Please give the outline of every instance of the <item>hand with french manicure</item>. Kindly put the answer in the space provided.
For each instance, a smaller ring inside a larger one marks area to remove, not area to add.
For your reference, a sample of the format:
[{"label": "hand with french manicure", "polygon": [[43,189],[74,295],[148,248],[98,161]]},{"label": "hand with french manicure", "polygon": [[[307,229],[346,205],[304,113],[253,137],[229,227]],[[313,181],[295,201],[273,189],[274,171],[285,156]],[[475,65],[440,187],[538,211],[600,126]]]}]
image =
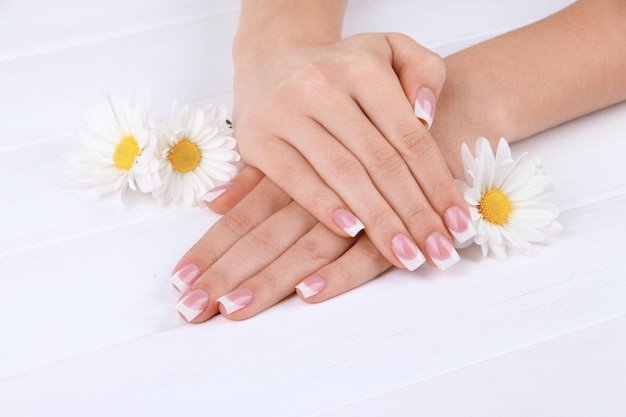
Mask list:
[{"label": "hand with french manicure", "polygon": [[[223,217],[184,257],[175,270],[172,283],[183,293],[178,305],[179,312],[188,321],[198,322],[206,320],[220,311],[230,318],[247,318],[278,302],[297,288],[301,296],[309,301],[319,301],[348,290],[373,278],[392,265],[414,270],[426,261],[443,270],[459,260],[450,235],[463,241],[471,238],[473,232],[465,204],[437,146],[428,131],[444,76],[440,58],[403,35],[395,34],[351,37],[323,51],[306,48],[308,59],[293,59],[303,67],[288,63],[280,81],[260,71],[235,90],[247,95],[237,94],[234,122],[240,150],[248,165],[218,201],[231,206],[239,199],[244,199]],[[325,272],[332,271],[335,278],[342,269],[347,279],[324,279]],[[352,239],[364,226],[366,232],[356,240]],[[250,194],[242,198],[257,183]]]},{"label": "hand with french manicure", "polygon": [[440,57],[402,34],[364,34],[347,38],[329,45],[292,47],[265,58],[263,64],[250,71],[245,68],[236,71],[234,125],[240,153],[248,165],[257,168],[337,236],[352,237],[364,229],[372,243],[389,262],[398,267],[414,270],[428,259],[443,271],[459,260],[450,236],[465,240],[471,237],[468,209],[428,129],[434,117],[436,100],[445,79],[444,65]]}]

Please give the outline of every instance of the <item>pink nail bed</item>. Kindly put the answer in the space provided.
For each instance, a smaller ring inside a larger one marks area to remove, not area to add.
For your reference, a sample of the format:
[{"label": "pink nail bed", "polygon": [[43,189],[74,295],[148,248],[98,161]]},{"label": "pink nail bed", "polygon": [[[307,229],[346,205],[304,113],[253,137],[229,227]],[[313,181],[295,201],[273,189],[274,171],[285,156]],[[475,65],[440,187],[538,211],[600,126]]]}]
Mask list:
[{"label": "pink nail bed", "polygon": [[177,311],[188,321],[190,321],[197,317],[208,305],[210,299],[209,295],[205,290],[197,288],[190,291],[184,295],[177,305]]},{"label": "pink nail bed", "polygon": [[188,290],[195,280],[200,276],[201,272],[200,268],[193,264],[187,264],[178,270],[171,278],[171,283],[179,292],[183,293]]},{"label": "pink nail bed", "polygon": [[229,314],[239,310],[243,308],[251,302],[253,298],[253,293],[250,289],[244,288],[240,288],[229,293],[216,300],[225,308],[227,314]]},{"label": "pink nail bed", "polygon": [[441,270],[445,270],[456,263],[460,260],[459,256],[451,242],[444,236],[440,233],[436,232],[433,233],[427,238],[425,243],[426,251],[437,267]]},{"label": "pink nail bed", "polygon": [[299,284],[295,287],[299,290],[304,298],[308,298],[317,294],[325,287],[325,282],[324,278],[318,276],[314,276],[308,278],[304,280]]},{"label": "pink nail bed", "polygon": [[476,234],[476,230],[469,217],[464,210],[457,206],[455,206],[450,208],[445,212],[444,221],[449,231],[454,237],[456,241],[462,244],[473,238]]},{"label": "pink nail bed", "polygon": [[397,234],[392,240],[392,250],[396,256],[409,271],[413,271],[423,264],[425,262],[425,258],[415,243],[407,236],[403,234]]},{"label": "pink nail bed", "polygon": [[433,122],[434,115],[435,111],[435,106],[436,98],[434,92],[430,88],[424,87],[420,87],[416,93],[416,100],[414,106],[414,115],[428,127],[426,128],[430,128]]},{"label": "pink nail bed", "polygon": [[352,213],[346,209],[340,208],[333,213],[333,217],[336,224],[352,237],[355,237],[360,231],[364,229],[364,226],[360,220]]}]

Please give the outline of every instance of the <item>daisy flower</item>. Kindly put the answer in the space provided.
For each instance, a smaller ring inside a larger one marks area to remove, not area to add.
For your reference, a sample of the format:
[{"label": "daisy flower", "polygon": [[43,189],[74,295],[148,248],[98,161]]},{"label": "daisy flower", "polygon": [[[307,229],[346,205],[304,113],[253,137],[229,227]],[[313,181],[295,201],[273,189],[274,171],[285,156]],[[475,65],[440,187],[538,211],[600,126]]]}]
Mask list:
[{"label": "daisy flower", "polygon": [[179,201],[188,206],[195,206],[208,191],[218,185],[230,182],[237,173],[237,167],[232,163],[240,160],[240,155],[235,151],[236,144],[231,127],[227,123],[225,108],[210,105],[200,109],[193,109],[187,105],[182,107],[175,101],[171,110],[169,123],[156,125],[158,141],[158,152],[161,161],[160,172],[164,184],[153,193],[162,205],[173,201]]},{"label": "daisy flower", "polygon": [[483,257],[491,251],[498,259],[503,260],[507,258],[507,248],[517,250],[525,254],[534,254],[532,243],[545,241],[546,232],[559,230],[561,226],[555,220],[558,215],[558,210],[554,205],[545,201],[552,190],[551,177],[545,174],[539,160],[529,160],[526,153],[516,160],[512,159],[509,144],[501,138],[495,156],[487,139],[479,138],[476,144],[476,155],[472,155],[467,145],[463,144],[462,155],[466,182],[459,181],[459,185],[464,193],[477,234],[473,242],[481,246]]},{"label": "daisy flower", "polygon": [[116,193],[124,200],[129,189],[134,191],[138,189],[146,193],[151,192],[161,184],[158,173],[159,163],[155,158],[156,138],[148,128],[149,89],[135,90],[129,102],[114,93],[103,93],[99,102],[93,106],[86,108],[83,113],[85,123],[74,132],[81,145],[79,150],[68,156],[71,167],[69,172],[71,185],[82,187],[95,187],[99,194]]}]

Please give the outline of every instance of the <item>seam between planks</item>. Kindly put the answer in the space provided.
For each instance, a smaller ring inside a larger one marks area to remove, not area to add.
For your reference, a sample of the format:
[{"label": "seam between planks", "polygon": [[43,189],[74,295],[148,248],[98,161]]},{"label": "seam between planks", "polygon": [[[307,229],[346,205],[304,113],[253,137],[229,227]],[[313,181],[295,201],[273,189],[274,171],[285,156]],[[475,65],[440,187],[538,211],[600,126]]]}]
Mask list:
[{"label": "seam between planks", "polygon": [[540,340],[535,343],[526,345],[485,359],[427,377],[372,395],[366,396],[357,400],[351,401],[341,405],[333,407],[307,415],[306,417],[313,417],[322,416],[329,412],[334,411],[369,400],[378,398],[378,397],[396,392],[407,388],[416,385],[461,371],[495,360],[502,358],[539,346],[550,343],[559,339],[579,333],[584,332],[595,327],[601,326],[612,322],[626,319],[626,313],[625,313],[578,329]]}]

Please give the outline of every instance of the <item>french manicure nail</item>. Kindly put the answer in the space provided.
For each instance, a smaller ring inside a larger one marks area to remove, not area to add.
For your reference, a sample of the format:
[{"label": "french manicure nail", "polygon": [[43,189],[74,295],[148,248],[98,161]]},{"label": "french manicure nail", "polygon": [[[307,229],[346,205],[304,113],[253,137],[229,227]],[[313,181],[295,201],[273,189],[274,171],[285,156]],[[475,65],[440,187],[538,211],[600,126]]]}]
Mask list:
[{"label": "french manicure nail", "polygon": [[205,290],[197,288],[187,293],[177,304],[177,310],[187,321],[191,321],[204,311],[209,302],[209,294]]},{"label": "french manicure nail", "polygon": [[436,100],[434,92],[430,88],[426,87],[421,87],[417,89],[416,95],[416,99],[414,107],[414,113],[417,118],[429,128],[430,128],[433,122],[434,115],[435,111],[435,104]]},{"label": "french manicure nail", "polygon": [[171,283],[179,292],[183,293],[188,290],[191,285],[200,275],[201,271],[199,267],[193,264],[187,264],[178,270],[171,278]]},{"label": "french manicure nail", "polygon": [[215,200],[226,191],[232,187],[232,184],[228,183],[227,183],[210,189],[202,198],[202,200],[207,202],[211,202]]},{"label": "french manicure nail", "polygon": [[451,266],[458,262],[460,258],[449,239],[438,232],[433,233],[427,238],[425,243],[426,251],[437,267],[442,271],[446,270]]},{"label": "french manicure nail", "polygon": [[352,213],[345,209],[341,208],[336,210],[333,214],[334,220],[336,224],[352,237],[355,237],[360,231],[364,229],[364,226],[360,220]]},{"label": "french manicure nail", "polygon": [[447,210],[444,215],[444,221],[448,229],[458,243],[462,244],[473,238],[476,234],[476,230],[469,217],[463,209],[455,205]]},{"label": "french manicure nail", "polygon": [[305,279],[295,287],[299,290],[304,298],[308,298],[317,294],[325,287],[325,281],[323,277],[318,276],[314,276]]},{"label": "french manicure nail", "polygon": [[409,271],[414,271],[425,262],[425,258],[415,243],[407,236],[403,234],[397,234],[392,240],[392,250],[396,256]]},{"label": "french manicure nail", "polygon": [[223,305],[226,310],[227,314],[229,314],[239,310],[243,308],[251,302],[253,298],[253,293],[250,289],[244,288],[240,288],[229,293],[216,300]]}]

